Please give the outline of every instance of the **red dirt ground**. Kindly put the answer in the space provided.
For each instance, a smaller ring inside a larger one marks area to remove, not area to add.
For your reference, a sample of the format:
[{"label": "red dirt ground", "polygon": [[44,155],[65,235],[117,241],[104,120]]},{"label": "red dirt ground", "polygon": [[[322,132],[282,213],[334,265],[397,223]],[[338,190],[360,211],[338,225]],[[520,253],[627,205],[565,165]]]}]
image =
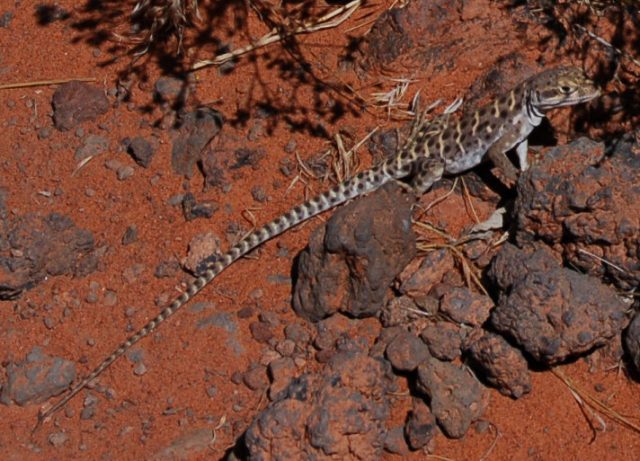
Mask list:
[{"label": "red dirt ground", "polygon": [[[243,169],[233,178],[231,191],[223,195],[217,188],[202,192],[202,178],[198,172],[189,182],[172,172],[168,132],[140,125],[142,120],[153,122],[161,118],[161,109],[151,103],[151,88],[162,72],[153,59],[146,67],[144,78],[136,77],[131,102],[112,109],[95,123],[82,124],[84,130],[109,137],[112,148],[77,171],[73,153],[80,143],[75,131],[59,132],[54,129],[47,140],[38,140],[37,129],[51,126],[51,98],[56,86],[0,90],[0,123],[3,128],[0,146],[0,185],[8,191],[7,207],[13,215],[57,212],[71,217],[78,227],[91,230],[99,246],[107,247],[98,271],[85,278],[54,277],[26,292],[18,301],[0,302],[0,341],[2,365],[20,361],[37,345],[47,354],[72,360],[83,376],[129,334],[127,323],[139,327],[159,311],[154,303],[159,293],[173,295],[187,276],[158,280],[152,273],[159,262],[185,255],[187,243],[197,234],[212,230],[223,242],[230,221],[251,228],[241,215],[248,208],[260,224],[304,199],[301,183],[286,192],[289,180],[280,173],[281,159],[296,160],[283,149],[293,139],[300,157],[307,159],[326,148],[326,139],[295,130],[279,116],[272,132],[263,131],[251,147],[262,147],[267,153],[258,170]],[[219,459],[265,405],[262,397],[230,379],[235,371],[244,371],[250,362],[258,361],[267,348],[252,338],[248,320],[237,319],[240,330],[234,336],[245,351],[239,356],[232,351],[222,330],[194,329],[200,315],[187,308],[138,346],[144,351],[145,375],[133,375],[131,361],[120,360],[100,378],[100,384],[115,392],[114,400],[101,399],[96,417],[81,421],[82,393],[36,434],[31,434],[40,406],[0,406],[0,458],[8,460],[47,459],[149,459],[181,436],[201,428],[213,429],[223,417],[225,421],[207,449],[194,452],[185,459]],[[493,391],[485,420],[491,424],[486,431],[470,431],[462,441],[437,437],[435,452],[442,459],[544,460],[557,459],[636,459],[640,450],[640,436],[605,417],[606,429],[594,431],[588,420],[601,427],[588,411],[584,412],[567,387],[549,371],[533,373],[533,391],[516,402]],[[87,31],[79,31],[63,20],[44,26],[37,24],[34,2],[0,2],[0,14],[10,10],[14,16],[8,28],[0,30],[0,84],[91,76],[104,91],[114,87],[118,72],[127,69],[127,57],[109,64],[111,42],[90,44]],[[228,116],[272,97],[292,103],[294,119],[321,123],[331,135],[343,128],[360,140],[375,126],[393,127],[382,110],[346,115],[335,124],[314,113],[314,84],[295,84],[264,60],[241,59],[233,72],[223,77],[214,67],[195,72],[197,101],[209,103]],[[243,260],[224,273],[194,301],[215,303],[215,311],[234,313],[248,305],[278,313],[282,321],[298,321],[290,306],[290,285],[269,282],[268,275],[290,273],[293,256],[306,245],[309,234],[319,224],[317,220],[278,239],[291,256],[277,257],[278,243],[269,241],[254,259]],[[375,90],[370,84],[383,77],[370,78],[364,87],[352,71],[336,71],[337,57],[346,44],[344,31],[379,15],[385,7],[378,4],[339,27],[299,38],[308,59],[317,66],[318,77],[350,84],[365,98]],[[638,385],[616,371],[590,373],[583,360],[561,368],[578,386],[623,414],[638,415]],[[486,49],[486,55],[464,68],[443,70],[437,76],[414,84],[412,91],[422,88],[422,101],[451,100],[468,89],[496,61],[496,49]],[[180,209],[168,203],[169,198],[184,191],[186,186],[201,200],[213,200],[223,205],[213,219],[185,222]],[[141,169],[116,148],[123,137],[157,135],[161,145],[149,169]],[[433,209],[434,222],[446,222],[453,234],[473,220],[469,213],[460,213],[454,198]],[[241,147],[255,120],[251,118],[245,123],[227,123],[215,143],[232,148]],[[118,295],[115,307],[84,303],[91,282]],[[134,176],[122,182],[103,163],[112,157],[135,167]],[[71,0],[57,2],[76,19],[93,16]],[[125,282],[122,272],[140,262],[146,269],[134,284]],[[121,246],[121,238],[128,225],[137,225],[138,239],[133,245]],[[271,200],[257,206],[250,192],[254,185],[263,186]],[[54,328],[46,328],[42,306],[53,301]],[[65,431],[68,440],[57,448],[48,441],[50,433]],[[34,306],[38,315],[22,320],[16,306]],[[79,299],[82,306],[64,314],[64,299]],[[320,97],[325,106],[341,96],[328,92]],[[266,30],[252,18],[252,37]],[[207,58],[210,46],[189,53]],[[129,305],[137,308],[132,319],[123,314]],[[239,47],[247,38],[239,35],[231,39]],[[426,454],[417,452],[406,459],[424,459]],[[214,398],[207,395],[208,386],[218,388]],[[311,184],[316,192],[325,186],[317,181]],[[282,52],[277,45],[267,51],[276,55]],[[62,195],[42,193],[62,189]],[[431,194],[422,199],[426,204],[435,197]],[[165,415],[168,406],[177,411]]]}]

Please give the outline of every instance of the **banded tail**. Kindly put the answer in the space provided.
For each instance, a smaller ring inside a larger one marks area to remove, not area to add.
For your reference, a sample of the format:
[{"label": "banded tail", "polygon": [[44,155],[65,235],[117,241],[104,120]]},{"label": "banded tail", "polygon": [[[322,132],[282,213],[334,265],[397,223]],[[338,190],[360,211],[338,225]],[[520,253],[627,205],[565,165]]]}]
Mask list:
[{"label": "banded tail", "polygon": [[391,180],[407,176],[411,168],[411,159],[403,163],[397,159],[391,159],[378,166],[362,172],[350,179],[292,209],[253,232],[236,244],[220,257],[213,256],[205,259],[200,265],[200,275],[187,286],[185,290],[154,318],[126,340],[110,355],[88,375],[78,383],[58,402],[48,409],[40,412],[35,430],[55,413],[63,407],[77,394],[134,345],[157,329],[160,325],[174,314],[231,264],[263,243],[283,233],[289,229],[323,212],[333,208],[353,198],[375,190]]}]

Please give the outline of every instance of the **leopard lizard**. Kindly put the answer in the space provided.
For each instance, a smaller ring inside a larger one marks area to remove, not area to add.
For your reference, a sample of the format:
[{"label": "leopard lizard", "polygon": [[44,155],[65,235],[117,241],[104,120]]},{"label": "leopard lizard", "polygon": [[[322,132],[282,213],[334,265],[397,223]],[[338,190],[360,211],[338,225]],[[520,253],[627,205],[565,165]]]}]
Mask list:
[{"label": "leopard lizard", "polygon": [[92,372],[72,387],[62,399],[48,408],[43,408],[39,414],[36,428],[67,404],[70,400],[134,345],[153,332],[229,266],[264,242],[313,217],[359,196],[370,192],[393,180],[408,180],[409,186],[420,196],[445,174],[449,175],[461,173],[478,165],[486,155],[511,179],[517,178],[517,171],[505,154],[515,147],[521,171],[527,168],[528,135],[542,120],[548,110],[583,103],[596,97],[601,93],[593,82],[585,77],[581,69],[574,67],[561,67],[542,72],[526,80],[507,93],[474,111],[465,112],[457,119],[449,115],[443,115],[434,121],[421,123],[415,127],[413,134],[395,156],[345,181],[297,206],[250,233],[221,256],[209,256],[200,264],[201,272],[178,297],[138,331],[127,339],[95,368]]}]

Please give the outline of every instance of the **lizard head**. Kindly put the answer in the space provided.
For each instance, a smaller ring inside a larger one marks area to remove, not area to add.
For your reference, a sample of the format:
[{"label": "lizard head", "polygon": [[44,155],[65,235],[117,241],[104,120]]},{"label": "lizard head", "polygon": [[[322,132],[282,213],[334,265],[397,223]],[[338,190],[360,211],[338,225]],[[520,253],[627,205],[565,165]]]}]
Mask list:
[{"label": "lizard head", "polygon": [[528,85],[530,92],[531,103],[538,109],[544,111],[558,107],[573,105],[588,101],[600,95],[600,91],[593,82],[585,76],[581,69],[574,67],[561,67],[543,72],[535,76],[528,81]]}]

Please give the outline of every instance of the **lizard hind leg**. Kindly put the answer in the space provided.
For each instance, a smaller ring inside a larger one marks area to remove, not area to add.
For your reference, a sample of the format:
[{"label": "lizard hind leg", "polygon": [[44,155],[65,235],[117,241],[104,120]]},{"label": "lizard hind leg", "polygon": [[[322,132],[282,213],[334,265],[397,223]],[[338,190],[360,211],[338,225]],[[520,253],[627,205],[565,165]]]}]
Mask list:
[{"label": "lizard hind leg", "polygon": [[428,191],[434,183],[441,179],[444,173],[445,165],[444,160],[436,156],[431,157],[425,157],[417,160],[415,164],[413,177],[411,178],[410,185],[416,195],[419,196]]}]

